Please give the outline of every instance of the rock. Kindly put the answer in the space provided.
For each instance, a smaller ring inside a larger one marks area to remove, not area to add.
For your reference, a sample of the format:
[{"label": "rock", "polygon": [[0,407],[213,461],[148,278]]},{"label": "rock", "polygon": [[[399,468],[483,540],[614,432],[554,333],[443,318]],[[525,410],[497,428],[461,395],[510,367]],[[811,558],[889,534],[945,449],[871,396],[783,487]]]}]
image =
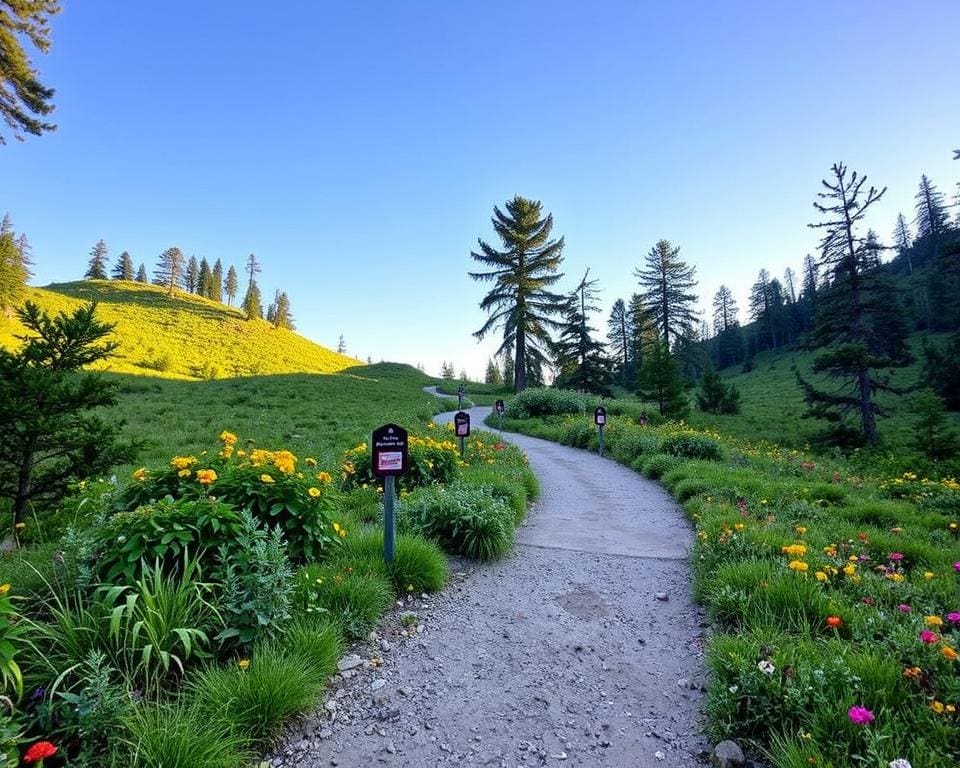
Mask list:
[{"label": "rock", "polygon": [[332,737],[333,733],[330,729],[325,728],[321,730],[318,734],[319,738],[324,740]]},{"label": "rock", "polygon": [[331,713],[335,713],[338,708],[338,704],[335,700],[331,699],[325,703],[325,709]]},{"label": "rock", "polygon": [[371,689],[375,691],[382,689],[386,684],[386,679],[379,678],[374,680],[371,684]]},{"label": "rock", "polygon": [[659,750],[654,753],[654,757],[658,760],[662,761],[665,760],[666,756],[664,752],[660,750]]},{"label": "rock", "polygon": [[393,740],[387,740],[384,746],[385,751],[390,754],[395,754],[397,750]]},{"label": "rock", "polygon": [[735,741],[725,740],[716,745],[711,756],[711,764],[712,768],[736,768],[745,764],[745,757],[741,748]]},{"label": "rock", "polygon": [[362,665],[363,662],[359,655],[352,654],[343,657],[338,663],[337,666],[338,671],[343,672],[353,669]]},{"label": "rock", "polygon": [[659,592],[655,594],[655,599],[662,602],[665,602],[669,600],[669,595],[665,592]]},{"label": "rock", "polygon": [[557,760],[566,760],[568,756],[565,751],[558,752],[560,753],[551,754],[550,757]]},{"label": "rock", "polygon": [[379,645],[381,651],[386,653],[390,651],[392,647],[390,642],[386,640],[380,640]]}]

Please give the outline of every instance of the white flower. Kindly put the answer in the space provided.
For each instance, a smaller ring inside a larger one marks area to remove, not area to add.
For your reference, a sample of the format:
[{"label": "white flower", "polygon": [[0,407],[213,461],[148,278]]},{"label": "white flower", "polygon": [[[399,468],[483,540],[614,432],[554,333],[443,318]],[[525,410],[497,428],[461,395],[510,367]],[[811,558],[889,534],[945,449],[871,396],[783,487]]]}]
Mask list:
[{"label": "white flower", "polygon": [[774,664],[768,660],[763,660],[758,663],[758,669],[763,673],[767,675],[772,675],[775,670]]},{"label": "white flower", "polygon": [[899,758],[894,760],[889,763],[889,768],[912,768],[911,764],[907,759]]},{"label": "white flower", "polygon": [[733,685],[729,686],[728,691],[732,694],[736,694],[738,690],[739,690],[737,685]]}]

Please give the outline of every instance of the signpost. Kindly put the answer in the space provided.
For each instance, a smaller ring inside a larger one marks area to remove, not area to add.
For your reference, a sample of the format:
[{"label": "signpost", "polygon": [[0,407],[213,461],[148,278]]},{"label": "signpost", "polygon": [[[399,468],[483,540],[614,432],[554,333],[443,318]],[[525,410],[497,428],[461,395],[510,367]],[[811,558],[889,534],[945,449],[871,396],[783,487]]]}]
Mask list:
[{"label": "signpost", "polygon": [[606,411],[602,406],[598,406],[595,410],[594,417],[595,423],[598,429],[599,437],[599,454],[602,458],[604,454],[604,427],[606,423]]},{"label": "signpost", "polygon": [[458,385],[457,393],[458,401],[458,410],[462,410],[462,405],[465,392],[464,386],[462,383]]},{"label": "signpost", "polygon": [[466,439],[470,434],[470,418],[469,414],[463,411],[459,411],[454,416],[454,423],[455,435],[460,441],[460,450],[462,460],[465,456],[465,449]]},{"label": "signpost", "polygon": [[505,409],[505,405],[503,399],[497,399],[495,405],[495,410],[498,416],[500,439],[502,442],[503,420],[503,416]]},{"label": "signpost", "polygon": [[372,440],[372,471],[375,476],[384,480],[384,555],[388,566],[392,565],[394,557],[395,529],[394,507],[395,501],[395,477],[406,473],[409,467],[408,438],[406,430],[394,424],[387,424],[373,431]]}]

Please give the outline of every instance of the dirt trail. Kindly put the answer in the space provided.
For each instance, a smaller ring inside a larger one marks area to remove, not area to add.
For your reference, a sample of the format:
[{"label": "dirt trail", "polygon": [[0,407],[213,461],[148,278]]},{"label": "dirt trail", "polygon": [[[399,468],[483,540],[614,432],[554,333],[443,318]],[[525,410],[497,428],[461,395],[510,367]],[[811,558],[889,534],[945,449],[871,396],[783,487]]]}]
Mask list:
[{"label": "dirt trail", "polygon": [[[412,600],[406,607],[418,615],[406,638],[395,615],[360,655],[383,657],[383,666],[364,665],[347,673],[331,691],[329,705],[297,727],[299,732],[269,763],[273,766],[469,766],[623,766],[697,766],[708,746],[699,732],[703,633],[701,615],[690,595],[691,574],[686,557],[693,535],[679,508],[660,487],[610,460],[545,441],[513,434],[504,436],[525,450],[542,484],[542,495],[517,533],[518,547],[504,560],[488,567],[458,563],[453,583],[441,596]],[[472,425],[480,425],[490,408],[471,408]]]}]

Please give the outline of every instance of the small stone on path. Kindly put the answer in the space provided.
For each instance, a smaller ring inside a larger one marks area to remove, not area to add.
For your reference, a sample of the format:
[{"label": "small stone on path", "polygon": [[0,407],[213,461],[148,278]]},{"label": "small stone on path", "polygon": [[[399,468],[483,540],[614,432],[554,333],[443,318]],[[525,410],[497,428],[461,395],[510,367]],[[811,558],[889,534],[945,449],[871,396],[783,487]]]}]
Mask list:
[{"label": "small stone on path", "polygon": [[711,766],[714,768],[736,768],[745,764],[745,757],[739,745],[735,741],[726,740],[717,744],[714,749],[711,759]]}]

